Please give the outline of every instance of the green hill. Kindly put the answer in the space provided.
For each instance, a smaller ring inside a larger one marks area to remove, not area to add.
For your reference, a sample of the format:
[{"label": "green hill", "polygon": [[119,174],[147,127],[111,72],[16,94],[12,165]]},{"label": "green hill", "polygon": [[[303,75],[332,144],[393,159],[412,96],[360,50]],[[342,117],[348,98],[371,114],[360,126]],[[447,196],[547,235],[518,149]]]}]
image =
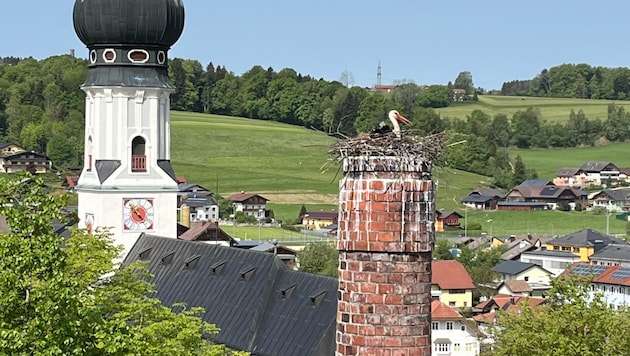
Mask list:
[{"label": "green hill", "polygon": [[[274,122],[231,117],[180,112],[172,112],[171,146],[173,166],[177,174],[185,176],[189,182],[199,184],[224,196],[241,191],[257,192],[271,200],[269,207],[274,210],[276,218],[288,221],[296,218],[302,203],[309,209],[337,209],[338,182],[342,177],[339,166],[330,164],[328,153],[335,140],[322,133],[295,126]],[[500,235],[532,233],[538,235],[560,235],[590,227],[606,232],[607,217],[588,212],[570,213],[553,211],[531,212],[507,212],[465,211],[459,201],[472,190],[487,185],[487,177],[442,167],[434,167],[434,179],[438,184],[436,209],[456,210],[469,218],[469,224],[480,224],[484,232]],[[630,166],[622,159],[630,147],[629,143],[600,147],[564,150],[511,150],[512,154],[520,153],[528,167],[538,170],[541,178],[549,178],[561,166],[578,166],[588,160],[609,160],[621,166]],[[611,233],[625,233],[625,222],[611,217],[609,221]]]},{"label": "green hill", "polygon": [[541,112],[543,119],[549,122],[567,122],[571,110],[577,111],[582,110],[589,119],[598,119],[605,120],[607,117],[607,109],[608,105],[613,103],[616,105],[624,107],[626,111],[630,111],[630,101],[595,100],[587,99],[557,98],[525,97],[503,96],[481,95],[478,102],[455,104],[446,108],[436,109],[444,117],[457,117],[464,120],[473,110],[481,110],[492,116],[501,113],[508,115],[509,119],[517,111],[524,111],[529,107],[537,107]]},{"label": "green hill", "polygon": [[[185,176],[188,181],[199,184],[224,196],[241,191],[256,192],[271,200],[271,206],[281,215],[296,216],[301,205],[305,204],[310,208],[335,208],[337,203],[338,182],[342,177],[339,166],[329,161],[329,151],[336,140],[322,133],[296,126],[267,121],[212,115],[178,112],[172,112],[171,142],[172,160],[176,174]],[[434,172],[439,185],[438,198],[440,207],[447,209],[459,208],[459,200],[485,181],[485,177],[455,170],[437,167]]]}]

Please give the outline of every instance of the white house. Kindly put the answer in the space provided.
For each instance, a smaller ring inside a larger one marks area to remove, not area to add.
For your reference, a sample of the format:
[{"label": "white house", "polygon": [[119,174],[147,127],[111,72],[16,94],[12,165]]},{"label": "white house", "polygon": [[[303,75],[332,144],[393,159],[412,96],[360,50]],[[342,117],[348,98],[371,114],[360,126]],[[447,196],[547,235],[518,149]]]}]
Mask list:
[{"label": "white house", "polygon": [[571,267],[567,274],[593,278],[590,287],[590,293],[592,298],[595,293],[601,293],[603,299],[610,307],[617,308],[626,307],[630,306],[630,267],[615,266],[592,265],[585,263],[579,263]]},{"label": "white house", "polygon": [[581,260],[579,256],[567,251],[545,250],[541,250],[539,251],[528,251],[521,254],[520,261],[524,263],[532,263],[537,265],[550,272],[554,278],[556,277],[564,272],[572,264]]},{"label": "white house", "polygon": [[432,355],[437,356],[444,356],[448,355],[453,356],[472,356],[479,355],[480,351],[480,346],[479,337],[482,336],[477,327],[475,322],[465,319],[460,313],[438,300],[434,300],[431,305],[431,313],[432,329],[431,333],[432,345]]}]

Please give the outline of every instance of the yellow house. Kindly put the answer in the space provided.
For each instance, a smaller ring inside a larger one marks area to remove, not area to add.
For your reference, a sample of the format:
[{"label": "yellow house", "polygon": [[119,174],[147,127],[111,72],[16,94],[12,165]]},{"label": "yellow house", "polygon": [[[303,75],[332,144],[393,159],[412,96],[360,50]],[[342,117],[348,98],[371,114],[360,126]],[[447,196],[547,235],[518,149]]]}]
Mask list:
[{"label": "yellow house", "polygon": [[432,261],[432,297],[451,307],[460,308],[468,308],[472,307],[472,293],[475,286],[470,276],[462,264],[453,260],[440,260],[436,261]]},{"label": "yellow house", "polygon": [[313,211],[311,212],[307,212],[302,218],[302,223],[307,229],[312,230],[318,230],[325,227],[329,226],[333,224],[337,224],[338,220],[338,211]]},{"label": "yellow house", "polygon": [[500,279],[503,281],[520,280],[536,284],[549,285],[552,274],[551,272],[533,263],[508,260],[500,263],[492,268],[492,270],[500,274]]},{"label": "yellow house", "polygon": [[579,257],[581,262],[588,262],[591,255],[607,246],[611,244],[625,244],[625,242],[591,229],[585,229],[548,241],[545,249],[553,251],[561,251],[570,252]]},{"label": "yellow house", "polygon": [[21,147],[12,143],[0,143],[0,156],[4,156],[9,154],[13,154],[25,151],[25,149]]}]

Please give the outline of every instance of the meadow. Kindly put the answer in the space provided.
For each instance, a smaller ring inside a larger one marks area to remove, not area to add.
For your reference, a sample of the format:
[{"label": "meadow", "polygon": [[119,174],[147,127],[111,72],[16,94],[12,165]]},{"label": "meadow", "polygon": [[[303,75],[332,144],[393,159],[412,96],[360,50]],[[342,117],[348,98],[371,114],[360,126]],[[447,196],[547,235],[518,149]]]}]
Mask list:
[{"label": "meadow", "polygon": [[[172,112],[171,148],[173,165],[177,174],[185,176],[189,182],[199,184],[223,196],[242,191],[257,193],[271,200],[268,205],[277,219],[290,222],[296,219],[303,204],[310,210],[337,210],[338,181],[343,177],[338,164],[331,162],[329,152],[336,140],[322,133],[301,127],[260,120],[180,112]],[[589,212],[569,213],[555,211],[523,212],[493,212],[465,211],[459,201],[472,190],[489,185],[489,178],[444,167],[434,167],[434,180],[438,183],[436,209],[455,210],[467,217],[469,224],[480,223],[483,231],[497,235],[528,234],[551,236],[565,234],[589,227],[603,232],[607,230],[612,234],[625,234],[627,222]],[[552,179],[555,172],[562,167],[578,167],[586,161],[610,161],[621,167],[630,166],[626,159],[630,142],[597,147],[547,150],[509,150],[512,156],[520,154],[527,166],[537,170],[541,178]],[[543,115],[563,112],[578,104],[605,115],[607,103],[591,103],[587,100],[567,99],[526,98],[532,103],[543,103],[539,106]],[[484,105],[498,111],[526,109],[527,105],[518,106],[519,98],[482,97],[479,104],[460,105],[449,109],[469,111]],[[237,237],[256,238],[260,233],[262,238],[284,238],[285,231],[236,226]]]},{"label": "meadow", "polygon": [[630,167],[630,158],[628,154],[630,151],[630,143],[625,142],[594,147],[586,147],[559,149],[522,149],[510,148],[510,155],[514,157],[519,154],[528,168],[534,168],[541,179],[547,179],[551,180],[559,169],[565,167],[579,167],[584,163],[588,161],[606,161],[614,163],[619,168],[626,167]]},{"label": "meadow", "polygon": [[492,116],[500,113],[506,114],[510,119],[516,111],[524,111],[529,107],[534,107],[540,110],[543,119],[550,123],[555,122],[564,122],[568,121],[571,110],[577,111],[582,110],[587,118],[605,120],[607,117],[607,109],[608,105],[613,104],[624,107],[626,111],[630,111],[630,101],[595,100],[585,99],[559,98],[521,97],[483,95],[479,97],[479,101],[474,103],[456,103],[446,108],[441,108],[436,110],[443,118],[450,117],[456,117],[464,120],[473,110],[480,110]]}]

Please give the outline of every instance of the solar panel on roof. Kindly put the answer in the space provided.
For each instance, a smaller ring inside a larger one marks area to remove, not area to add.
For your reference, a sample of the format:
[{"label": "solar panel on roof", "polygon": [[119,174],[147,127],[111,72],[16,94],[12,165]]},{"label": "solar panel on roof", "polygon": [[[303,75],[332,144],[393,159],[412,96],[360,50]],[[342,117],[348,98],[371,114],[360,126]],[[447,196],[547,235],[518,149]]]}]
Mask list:
[{"label": "solar panel on roof", "polygon": [[617,279],[622,280],[626,279],[630,277],[630,268],[620,268],[620,269],[616,271],[611,275],[611,279]]},{"label": "solar panel on roof", "polygon": [[571,271],[571,273],[575,275],[586,276],[594,275],[597,276],[606,270],[608,266],[598,265],[593,265],[579,264],[581,265],[576,265]]}]

